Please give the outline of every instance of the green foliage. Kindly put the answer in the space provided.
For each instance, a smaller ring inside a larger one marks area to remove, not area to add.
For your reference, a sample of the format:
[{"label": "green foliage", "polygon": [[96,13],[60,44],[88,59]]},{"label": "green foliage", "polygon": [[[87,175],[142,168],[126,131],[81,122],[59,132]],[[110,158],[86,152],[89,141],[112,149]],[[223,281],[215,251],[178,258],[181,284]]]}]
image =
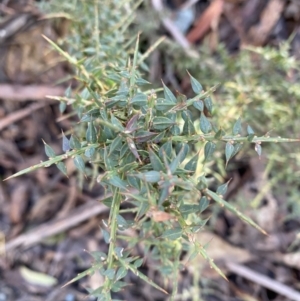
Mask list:
[{"label": "green foliage", "polygon": [[[237,118],[242,115],[244,123],[252,125],[246,128],[250,140],[256,133],[263,133],[267,136],[270,131],[275,135],[284,137],[289,136],[299,137],[300,117],[300,87],[298,83],[300,79],[300,62],[292,55],[290,50],[291,39],[284,42],[277,48],[268,46],[259,48],[251,47],[244,48],[234,54],[229,54],[223,45],[218,45],[217,49],[213,54],[203,43],[198,50],[200,54],[200,59],[195,59],[186,54],[179,46],[169,40],[163,51],[168,53],[169,61],[173,63],[172,69],[176,70],[176,74],[184,78],[188,69],[195,78],[199,79],[204,88],[220,82],[219,88],[214,95],[215,108],[214,113],[215,123],[228,130],[232,124],[236,123],[233,134],[237,133],[238,127]],[[293,208],[292,215],[297,216],[300,206],[300,202],[294,200],[298,190],[300,162],[300,148],[298,144],[292,148],[285,144],[272,144],[261,149],[261,144],[256,144],[255,151],[260,155],[264,156],[272,162],[272,168],[269,173],[269,177],[273,178],[269,184],[275,194],[278,193],[288,200],[286,205]],[[246,202],[257,208],[264,195],[260,194],[254,203],[251,199]],[[251,149],[243,148],[247,155],[254,155]],[[279,184],[283,181],[289,183],[284,188]],[[241,201],[245,202],[244,196]]]},{"label": "green foliage", "polygon": [[[121,290],[126,284],[123,280],[129,270],[160,291],[167,292],[138,270],[144,260],[132,255],[129,250],[138,243],[142,243],[145,249],[158,264],[157,269],[166,277],[171,276],[170,280],[173,285],[172,300],[177,292],[176,284],[181,254],[188,244],[193,256],[200,253],[218,273],[226,278],[206,252],[205,248],[195,240],[195,234],[204,227],[207,220],[202,217],[202,213],[212,201],[231,211],[247,223],[265,233],[257,224],[223,199],[228,183],[220,186],[216,192],[210,191],[205,171],[206,162],[214,159],[216,146],[223,148],[227,163],[245,144],[254,145],[258,154],[261,155],[261,145],[270,142],[292,142],[298,139],[271,138],[267,136],[257,137],[251,129],[243,136],[242,118],[238,119],[228,133],[217,127],[204,113],[204,109],[213,114],[212,95],[215,88],[204,90],[198,80],[190,75],[192,91],[196,94],[189,98],[181,94],[176,95],[163,83],[163,97],[159,97],[154,90],[145,90],[143,85],[148,83],[141,75],[139,62],[140,54],[138,50],[139,38],[137,38],[135,46],[131,47],[132,41],[124,38],[124,27],[128,26],[127,22],[129,1],[108,1],[107,6],[89,5],[85,2],[75,1],[84,10],[95,13],[96,22],[92,26],[89,20],[77,24],[82,41],[71,45],[69,53],[65,52],[56,44],[48,40],[51,45],[76,69],[76,78],[82,85],[72,98],[69,91],[65,97],[57,99],[63,103],[72,104],[80,120],[79,130],[69,138],[63,136],[62,142],[64,154],[58,156],[45,142],[45,152],[50,159],[11,176],[15,177],[41,167],[45,167],[55,164],[63,173],[67,173],[63,160],[72,157],[79,172],[89,174],[86,162],[102,169],[103,173],[94,176],[105,188],[106,193],[113,196],[107,198],[105,203],[110,209],[109,217],[102,230],[104,240],[109,245],[107,254],[92,253],[95,261],[92,267],[69,282],[71,283],[98,270],[105,280],[102,286],[89,293],[101,300],[111,300],[113,292]],[[120,206],[125,202],[130,205],[133,221],[125,218],[120,211]],[[140,233],[138,239],[126,235],[126,230],[131,228]],[[95,27],[100,29],[100,37],[91,34]],[[157,218],[157,213],[164,213],[167,218],[161,219]],[[121,240],[128,244],[128,249],[121,248]],[[73,8],[75,13],[85,14],[78,8]],[[86,40],[90,33],[90,41]],[[196,109],[198,114],[192,114]]]}]

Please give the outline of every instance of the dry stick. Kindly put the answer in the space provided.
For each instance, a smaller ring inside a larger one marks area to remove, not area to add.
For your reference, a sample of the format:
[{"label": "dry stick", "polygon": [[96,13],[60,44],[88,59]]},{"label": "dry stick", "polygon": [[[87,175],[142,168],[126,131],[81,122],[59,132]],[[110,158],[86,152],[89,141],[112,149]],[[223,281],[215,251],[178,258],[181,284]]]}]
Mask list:
[{"label": "dry stick", "polygon": [[[106,206],[98,202],[89,202],[71,211],[68,217],[56,219],[52,221],[46,223],[36,228],[28,233],[23,234],[8,242],[5,247],[7,252],[21,246],[28,247],[39,242],[48,237],[58,234],[71,228],[81,223],[82,222],[108,210]],[[106,195],[105,199],[110,196]]]},{"label": "dry stick", "polygon": [[290,300],[296,301],[300,301],[300,292],[297,291],[281,283],[266,276],[260,274],[250,269],[249,268],[239,264],[230,262],[227,262],[226,265],[230,271],[235,273],[249,280],[254,282],[275,292],[283,296],[284,296]]},{"label": "dry stick", "polygon": [[187,0],[187,1],[183,3],[180,7],[180,9],[188,9],[195,5],[199,0]]},{"label": "dry stick", "polygon": [[[186,38],[179,30],[171,19],[165,16],[162,17],[162,22],[164,26],[170,33],[173,37],[185,50],[188,55],[198,58],[199,54],[191,49],[191,46],[189,42]],[[164,9],[163,5],[161,0],[152,0],[152,4],[154,8],[158,13],[162,14]]]},{"label": "dry stick", "polygon": [[35,111],[49,104],[50,103],[35,103],[24,109],[19,110],[9,115],[0,121],[0,131],[11,124],[29,115],[34,111]]},{"label": "dry stick", "polygon": [[46,95],[59,96],[63,96],[64,94],[65,89],[62,87],[53,87],[45,85],[18,85],[0,84],[0,98],[18,101],[37,100],[44,100],[49,102],[49,100],[45,97]]}]

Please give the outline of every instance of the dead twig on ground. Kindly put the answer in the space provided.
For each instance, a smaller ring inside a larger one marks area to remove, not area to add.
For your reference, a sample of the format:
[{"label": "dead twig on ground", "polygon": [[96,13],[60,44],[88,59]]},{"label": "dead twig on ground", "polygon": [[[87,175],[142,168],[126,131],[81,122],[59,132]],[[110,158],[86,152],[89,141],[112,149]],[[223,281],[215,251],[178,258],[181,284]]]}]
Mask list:
[{"label": "dead twig on ground", "polygon": [[277,293],[281,295],[286,297],[288,299],[294,301],[300,301],[300,292],[297,291],[279,282],[264,275],[258,273],[245,266],[235,263],[231,262],[227,262],[226,265],[229,270],[247,279],[256,283]]},{"label": "dead twig on ground", "polygon": [[64,94],[65,88],[61,87],[53,87],[45,85],[16,85],[4,84],[0,84],[0,98],[5,99],[16,101],[40,100],[44,100],[48,102],[53,100],[46,98],[46,95],[59,96],[63,96]]},{"label": "dead twig on ground", "polygon": [[[28,247],[40,242],[41,241],[46,238],[60,233],[69,229],[81,223],[82,222],[108,210],[106,206],[100,203],[99,204],[99,199],[97,199],[81,206],[77,208],[70,212],[68,216],[64,218],[59,218],[41,225],[28,233],[23,234],[16,238],[8,242],[5,246],[6,252],[10,251],[20,246],[24,247]],[[101,199],[105,199],[108,197],[107,195]],[[3,253],[0,249],[0,254]]]},{"label": "dead twig on ground", "polygon": [[[199,53],[191,49],[191,46],[189,42],[186,38],[175,25],[173,21],[168,17],[164,15],[162,17],[162,22],[167,31],[170,33],[178,44],[181,45],[188,55],[195,58],[199,58]],[[152,0],[152,4],[154,8],[159,14],[163,14],[163,12],[164,8],[161,0]]]},{"label": "dead twig on ground", "polygon": [[187,40],[191,43],[194,43],[203,38],[206,33],[211,29],[217,25],[220,17],[223,11],[223,8],[224,0],[214,0],[201,16],[197,22],[196,21],[195,27],[191,30],[187,36]]},{"label": "dead twig on ground", "polygon": [[0,131],[11,124],[29,115],[33,112],[44,107],[50,103],[35,103],[24,109],[19,110],[10,114],[6,117],[0,121]]}]

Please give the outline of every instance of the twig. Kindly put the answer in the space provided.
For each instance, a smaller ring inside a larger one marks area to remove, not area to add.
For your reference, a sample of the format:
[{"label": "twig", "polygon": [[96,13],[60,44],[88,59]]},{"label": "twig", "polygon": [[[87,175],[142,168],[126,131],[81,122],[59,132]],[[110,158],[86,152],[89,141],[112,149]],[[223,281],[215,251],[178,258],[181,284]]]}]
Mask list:
[{"label": "twig", "polygon": [[63,96],[64,94],[64,90],[66,90],[62,87],[53,87],[45,85],[18,85],[0,84],[0,98],[18,101],[37,100],[44,100],[49,102],[49,100],[44,96],[48,95],[57,96]]},{"label": "twig", "polygon": [[196,23],[193,29],[189,32],[187,36],[187,40],[191,43],[194,43],[203,38],[207,32],[215,26],[216,27],[219,21],[219,19],[223,11],[224,1],[225,0],[213,0],[208,7],[200,17]]},{"label": "twig", "polygon": [[187,1],[183,3],[180,7],[180,9],[188,9],[195,5],[199,0],[187,0]]},{"label": "twig", "polygon": [[34,111],[35,111],[49,104],[50,103],[35,103],[24,109],[19,110],[9,115],[0,121],[0,131],[11,124],[29,115]]},{"label": "twig", "polygon": [[295,301],[300,301],[300,292],[297,291],[277,281],[266,276],[260,274],[254,271],[249,268],[239,264],[230,262],[227,262],[226,265],[229,270],[249,280],[254,282],[275,292],[281,295],[286,297],[287,299]]},{"label": "twig", "polygon": [[[108,210],[108,208],[97,200],[97,202],[90,202],[79,207],[70,212],[69,216],[62,218],[56,219],[52,221],[46,223],[36,228],[28,233],[23,234],[16,238],[8,242],[5,246],[6,252],[10,251],[16,248],[21,246],[28,247],[41,241],[46,238],[57,234],[67,230],[81,223],[82,222]],[[107,198],[108,194],[104,197]]]},{"label": "twig", "polygon": [[[164,26],[170,33],[173,37],[185,50],[188,55],[192,57],[199,58],[199,54],[191,49],[191,46],[189,42],[186,38],[179,30],[175,25],[173,21],[168,17],[166,16],[162,16],[162,22]],[[160,14],[162,14],[164,8],[161,0],[152,0],[152,4],[155,10]]]}]

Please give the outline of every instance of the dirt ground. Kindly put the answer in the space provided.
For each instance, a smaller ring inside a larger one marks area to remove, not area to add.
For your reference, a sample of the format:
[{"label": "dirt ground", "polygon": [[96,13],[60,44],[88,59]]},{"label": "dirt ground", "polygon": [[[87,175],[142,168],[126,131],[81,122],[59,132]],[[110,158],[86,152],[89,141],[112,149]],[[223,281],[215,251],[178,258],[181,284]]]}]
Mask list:
[{"label": "dirt ground", "polygon": [[[62,153],[61,140],[62,131],[68,134],[77,119],[73,116],[66,118],[69,111],[62,115],[56,102],[49,99],[44,95],[63,95],[68,84],[58,84],[58,80],[70,74],[70,69],[54,51],[50,51],[47,43],[40,35],[45,34],[55,41],[66,33],[60,31],[48,20],[41,20],[42,13],[32,6],[33,1],[9,1],[1,0],[0,6],[0,142],[0,301],[60,301],[97,300],[86,296],[86,288],[97,288],[103,277],[97,273],[65,287],[60,288],[79,273],[89,268],[92,261],[91,251],[106,251],[107,246],[103,240],[99,225],[109,210],[100,201],[104,190],[98,183],[92,188],[86,184],[82,186],[71,160],[67,162],[69,178],[60,173],[55,166],[38,170],[23,176],[6,181],[1,181],[22,169],[46,159],[42,138],[58,153]],[[209,244],[208,252],[226,273],[228,282],[217,276],[200,257],[180,273],[179,292],[189,300],[200,300],[200,292],[204,301],[277,301],[300,300],[300,259],[299,242],[300,216],[289,217],[289,211],[285,204],[285,195],[289,188],[282,184],[282,195],[267,194],[254,218],[270,234],[266,236],[246,225],[231,213],[223,211],[216,212],[210,222],[207,230],[200,233],[198,239]],[[222,41],[230,52],[235,52],[245,45],[270,45],[275,47],[294,33],[291,53],[300,59],[300,1],[260,0],[217,0],[213,1],[199,1],[193,23],[183,36],[190,44],[200,44],[204,37],[210,39],[212,54],[218,41]],[[237,193],[248,199],[257,195],[264,183],[263,172],[266,162],[255,158],[246,163],[242,160],[236,163],[237,169],[227,175],[234,178],[226,199]],[[142,282],[130,272],[124,280],[132,284],[114,297],[126,300],[168,300],[165,295]],[[142,271],[158,282],[163,283],[156,271],[153,263],[147,260],[142,267]],[[189,1],[166,1],[175,12]],[[242,211],[250,215],[254,213]]]}]

